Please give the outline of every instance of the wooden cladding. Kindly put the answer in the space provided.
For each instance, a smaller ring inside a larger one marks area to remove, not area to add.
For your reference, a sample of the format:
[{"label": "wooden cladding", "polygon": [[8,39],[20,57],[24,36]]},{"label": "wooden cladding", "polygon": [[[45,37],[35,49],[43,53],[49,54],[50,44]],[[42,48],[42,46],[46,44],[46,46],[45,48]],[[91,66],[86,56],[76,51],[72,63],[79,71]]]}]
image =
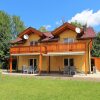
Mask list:
[{"label": "wooden cladding", "polygon": [[63,52],[74,51],[78,52],[76,51],[85,51],[86,49],[86,43],[82,42],[82,43],[75,42],[77,43],[63,44],[59,43],[53,44],[46,44],[31,46],[19,46],[11,47],[10,50],[11,55],[12,54],[27,53],[40,53],[41,50],[42,53],[55,52]]}]

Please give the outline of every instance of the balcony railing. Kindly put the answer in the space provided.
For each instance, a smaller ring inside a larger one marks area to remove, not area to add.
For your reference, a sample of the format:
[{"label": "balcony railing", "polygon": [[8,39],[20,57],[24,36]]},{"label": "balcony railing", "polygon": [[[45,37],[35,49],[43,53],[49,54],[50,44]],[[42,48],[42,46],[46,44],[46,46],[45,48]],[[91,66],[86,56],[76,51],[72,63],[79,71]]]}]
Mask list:
[{"label": "balcony railing", "polygon": [[74,52],[75,50],[75,52],[80,51],[85,51],[86,49],[86,43],[82,42],[75,42],[77,43],[63,44],[59,43],[53,44],[44,44],[40,45],[28,46],[15,46],[10,48],[10,53],[13,54],[28,53],[40,53],[41,50],[42,53],[55,52],[66,52],[70,51]]}]

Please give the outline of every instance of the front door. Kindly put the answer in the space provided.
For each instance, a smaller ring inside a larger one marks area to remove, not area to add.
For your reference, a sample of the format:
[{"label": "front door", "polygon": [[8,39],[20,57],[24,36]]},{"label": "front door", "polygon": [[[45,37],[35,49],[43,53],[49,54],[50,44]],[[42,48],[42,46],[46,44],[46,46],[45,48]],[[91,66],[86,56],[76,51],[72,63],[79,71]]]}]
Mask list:
[{"label": "front door", "polygon": [[95,65],[95,60],[93,59],[91,59],[91,72],[93,72],[93,68]]},{"label": "front door", "polygon": [[37,59],[33,58],[34,59],[29,59],[29,66],[33,66],[31,67],[34,68],[35,71],[37,68]]},{"label": "front door", "polygon": [[72,58],[65,58],[64,61],[64,73],[71,74],[72,69],[73,71],[74,65],[74,59]]}]

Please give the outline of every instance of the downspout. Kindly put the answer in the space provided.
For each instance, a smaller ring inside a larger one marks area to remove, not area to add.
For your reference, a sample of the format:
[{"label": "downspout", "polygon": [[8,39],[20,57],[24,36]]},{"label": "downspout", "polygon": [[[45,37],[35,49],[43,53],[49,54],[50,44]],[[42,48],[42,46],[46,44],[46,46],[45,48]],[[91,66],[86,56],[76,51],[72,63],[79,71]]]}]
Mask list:
[{"label": "downspout", "polygon": [[89,74],[91,71],[91,59],[90,48],[90,44],[92,41],[92,39],[91,39],[88,44],[88,62],[89,70]]}]

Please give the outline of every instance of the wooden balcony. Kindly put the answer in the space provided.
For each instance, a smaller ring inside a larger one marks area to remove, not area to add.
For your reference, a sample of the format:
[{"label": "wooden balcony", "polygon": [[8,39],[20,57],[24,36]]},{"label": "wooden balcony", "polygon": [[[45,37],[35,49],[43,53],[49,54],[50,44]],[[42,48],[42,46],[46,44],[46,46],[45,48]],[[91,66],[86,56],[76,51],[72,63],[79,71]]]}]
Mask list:
[{"label": "wooden balcony", "polygon": [[29,53],[40,53],[41,50],[42,53],[55,52],[66,52],[71,51],[72,52],[85,51],[86,49],[86,43],[82,42],[78,43],[77,41],[76,43],[66,44],[57,43],[55,44],[46,44],[31,46],[15,46],[10,48],[10,53],[13,54]]}]

